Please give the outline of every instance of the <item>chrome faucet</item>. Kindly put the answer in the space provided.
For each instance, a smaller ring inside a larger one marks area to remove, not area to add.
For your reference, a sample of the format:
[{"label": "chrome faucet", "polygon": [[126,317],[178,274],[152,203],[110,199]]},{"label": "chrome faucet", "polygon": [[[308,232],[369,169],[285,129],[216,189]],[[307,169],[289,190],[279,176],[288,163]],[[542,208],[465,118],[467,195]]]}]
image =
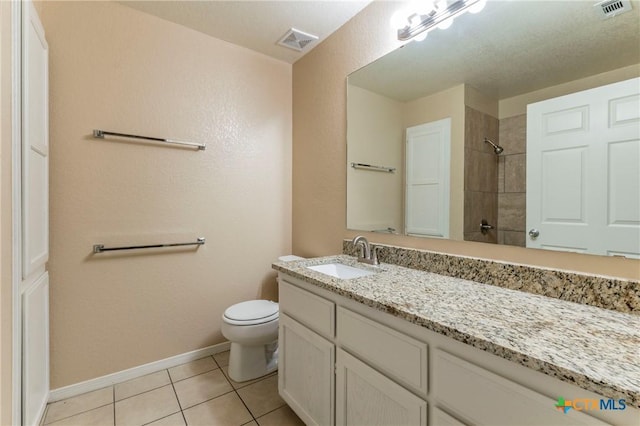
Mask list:
[{"label": "chrome faucet", "polygon": [[377,251],[378,247],[374,246],[372,251],[367,239],[363,236],[356,236],[352,242],[354,246],[361,245],[360,254],[358,258],[358,262],[365,263],[373,265],[380,265],[377,257]]}]

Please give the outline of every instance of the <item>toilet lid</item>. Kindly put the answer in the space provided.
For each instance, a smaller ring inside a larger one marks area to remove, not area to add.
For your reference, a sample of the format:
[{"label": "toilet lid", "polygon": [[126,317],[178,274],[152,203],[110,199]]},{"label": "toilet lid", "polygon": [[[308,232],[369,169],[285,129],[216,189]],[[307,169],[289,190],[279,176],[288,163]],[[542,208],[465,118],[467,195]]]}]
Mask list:
[{"label": "toilet lid", "polygon": [[279,311],[279,307],[278,303],[266,300],[251,300],[233,305],[226,310],[224,314],[225,318],[235,323],[237,322],[247,324],[258,324],[268,322],[278,318]]}]

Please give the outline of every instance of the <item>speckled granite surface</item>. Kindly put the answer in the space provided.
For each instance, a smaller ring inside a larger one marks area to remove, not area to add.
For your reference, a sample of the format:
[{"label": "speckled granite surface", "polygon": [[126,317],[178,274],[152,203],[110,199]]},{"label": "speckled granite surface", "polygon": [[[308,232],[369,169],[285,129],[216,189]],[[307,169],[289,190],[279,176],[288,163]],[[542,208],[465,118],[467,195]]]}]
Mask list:
[{"label": "speckled granite surface", "polygon": [[[389,264],[373,267],[357,263],[355,257],[339,255],[299,261],[274,263],[273,268],[309,283],[403,319],[459,341],[610,398],[624,398],[629,405],[640,408],[640,317],[595,307],[431,273]],[[311,270],[307,266],[336,262],[376,271],[374,275],[346,280],[342,280]]]},{"label": "speckled granite surface", "polygon": [[[640,315],[640,282],[623,280],[522,265],[518,265],[487,260],[457,256],[415,249],[378,244],[371,244],[379,247],[378,251],[380,261],[410,268],[507,288],[559,299],[633,314]],[[350,240],[343,240],[343,253],[355,256],[357,252]]]}]

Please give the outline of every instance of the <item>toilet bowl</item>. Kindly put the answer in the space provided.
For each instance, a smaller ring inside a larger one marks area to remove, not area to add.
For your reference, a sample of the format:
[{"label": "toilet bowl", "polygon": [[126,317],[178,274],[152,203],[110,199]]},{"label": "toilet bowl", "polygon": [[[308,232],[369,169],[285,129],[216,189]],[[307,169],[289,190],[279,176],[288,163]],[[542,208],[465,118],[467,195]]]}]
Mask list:
[{"label": "toilet bowl", "polygon": [[[230,378],[237,382],[248,381],[265,375],[277,370],[279,305],[275,302],[264,300],[251,300],[232,305],[226,309],[222,317],[221,331],[224,337],[231,342],[228,373]],[[279,257],[280,261],[302,260],[302,258],[292,255]]]},{"label": "toilet bowl", "polygon": [[223,321],[221,330],[224,337],[231,342],[228,374],[233,381],[240,382],[250,380],[263,376],[277,369],[277,353],[278,321],[279,315],[277,303],[265,300],[252,300],[233,305],[226,310],[222,317]]}]

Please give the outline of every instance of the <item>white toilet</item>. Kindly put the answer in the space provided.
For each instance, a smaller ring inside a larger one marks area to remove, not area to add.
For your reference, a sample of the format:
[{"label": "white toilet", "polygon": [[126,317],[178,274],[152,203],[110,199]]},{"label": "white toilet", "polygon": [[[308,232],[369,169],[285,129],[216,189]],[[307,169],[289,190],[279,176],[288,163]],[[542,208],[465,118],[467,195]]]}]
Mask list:
[{"label": "white toilet", "polygon": [[[221,330],[223,336],[231,342],[228,374],[233,381],[240,382],[251,380],[265,375],[277,370],[279,307],[278,303],[266,300],[252,300],[232,305],[224,311]],[[278,257],[280,261],[302,260],[303,258],[291,255]]]}]

